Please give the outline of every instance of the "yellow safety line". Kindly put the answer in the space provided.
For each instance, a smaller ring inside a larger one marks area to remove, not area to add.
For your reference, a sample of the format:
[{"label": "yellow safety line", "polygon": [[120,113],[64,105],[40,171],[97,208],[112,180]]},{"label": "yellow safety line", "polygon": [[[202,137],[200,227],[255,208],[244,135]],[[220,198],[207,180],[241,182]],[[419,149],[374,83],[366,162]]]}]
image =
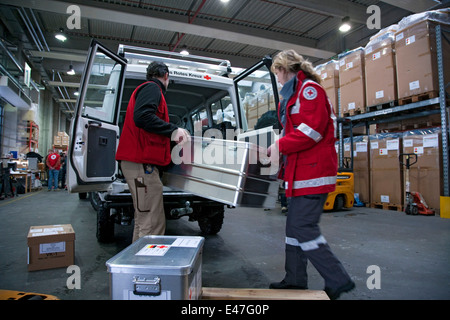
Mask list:
[{"label": "yellow safety line", "polygon": [[0,203],[0,207],[4,206],[19,200],[24,199],[37,194],[43,191],[44,190],[40,190],[40,191],[30,193],[27,195],[19,197],[15,196],[15,199],[11,200],[8,201],[4,203]]}]

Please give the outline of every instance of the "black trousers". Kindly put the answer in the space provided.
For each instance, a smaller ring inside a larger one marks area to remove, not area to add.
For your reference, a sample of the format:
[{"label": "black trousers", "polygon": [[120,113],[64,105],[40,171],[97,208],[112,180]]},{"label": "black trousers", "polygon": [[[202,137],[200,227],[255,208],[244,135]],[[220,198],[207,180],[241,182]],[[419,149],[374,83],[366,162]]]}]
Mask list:
[{"label": "black trousers", "polygon": [[319,226],[320,217],[323,211],[323,206],[327,198],[327,194],[316,194],[289,198],[289,208],[286,225],[286,247],[285,251],[286,255],[285,266],[286,275],[284,279],[288,284],[307,287],[307,261],[309,260],[325,280],[325,287],[331,289],[336,289],[350,281],[350,277],[339,260],[335,257],[325,239],[321,234]]}]

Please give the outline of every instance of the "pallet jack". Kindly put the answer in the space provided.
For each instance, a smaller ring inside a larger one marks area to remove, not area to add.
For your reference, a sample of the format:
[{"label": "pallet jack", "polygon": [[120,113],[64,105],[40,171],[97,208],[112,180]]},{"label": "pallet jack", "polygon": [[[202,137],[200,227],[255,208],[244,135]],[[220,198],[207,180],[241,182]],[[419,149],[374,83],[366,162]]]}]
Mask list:
[{"label": "pallet jack", "polygon": [[[416,154],[412,153],[402,153],[399,157],[400,164],[406,167],[405,182],[405,189],[406,193],[405,206],[404,210],[407,215],[435,215],[435,211],[429,208],[422,195],[418,192],[410,192],[410,184],[409,173],[410,167],[416,163],[418,159]],[[404,157],[406,161],[403,162]]]}]

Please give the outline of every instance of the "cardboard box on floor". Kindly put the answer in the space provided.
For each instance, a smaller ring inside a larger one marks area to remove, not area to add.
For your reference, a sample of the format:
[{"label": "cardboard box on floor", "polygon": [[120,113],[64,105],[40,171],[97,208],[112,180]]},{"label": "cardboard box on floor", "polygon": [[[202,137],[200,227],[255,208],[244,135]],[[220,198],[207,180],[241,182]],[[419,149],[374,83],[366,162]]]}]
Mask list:
[{"label": "cardboard box on floor", "polygon": [[379,205],[385,204],[391,206],[396,206],[399,208],[403,206],[403,180],[401,174],[401,169],[399,160],[399,156],[401,152],[401,134],[397,133],[382,133],[369,136],[370,160],[370,177],[371,203]]},{"label": "cardboard box on floor", "polygon": [[[441,176],[442,176],[442,155],[441,132],[440,128],[432,128],[430,129],[423,129],[407,131],[403,132],[403,153],[413,153],[417,155],[417,163],[411,166],[410,171],[410,191],[415,191],[421,193],[427,204],[430,208],[435,209],[436,214],[440,214],[440,196],[443,188]],[[406,166],[402,169],[406,173]]]},{"label": "cardboard box on floor", "polygon": [[75,232],[70,224],[65,224],[61,225],[56,225],[34,226],[30,227],[27,239],[28,247],[28,271],[32,271],[55,268],[66,267],[74,264],[74,252]]}]

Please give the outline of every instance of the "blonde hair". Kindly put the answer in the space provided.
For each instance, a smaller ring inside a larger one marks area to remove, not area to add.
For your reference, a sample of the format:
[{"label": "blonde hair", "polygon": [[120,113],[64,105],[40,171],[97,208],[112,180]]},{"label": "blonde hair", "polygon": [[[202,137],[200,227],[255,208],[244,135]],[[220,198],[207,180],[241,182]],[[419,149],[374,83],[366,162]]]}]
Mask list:
[{"label": "blonde hair", "polygon": [[295,51],[291,49],[279,52],[273,59],[271,70],[274,74],[276,69],[283,69],[289,72],[297,73],[302,70],[306,77],[320,84],[321,83],[321,79],[314,69],[312,63],[305,59],[299,54]]}]

